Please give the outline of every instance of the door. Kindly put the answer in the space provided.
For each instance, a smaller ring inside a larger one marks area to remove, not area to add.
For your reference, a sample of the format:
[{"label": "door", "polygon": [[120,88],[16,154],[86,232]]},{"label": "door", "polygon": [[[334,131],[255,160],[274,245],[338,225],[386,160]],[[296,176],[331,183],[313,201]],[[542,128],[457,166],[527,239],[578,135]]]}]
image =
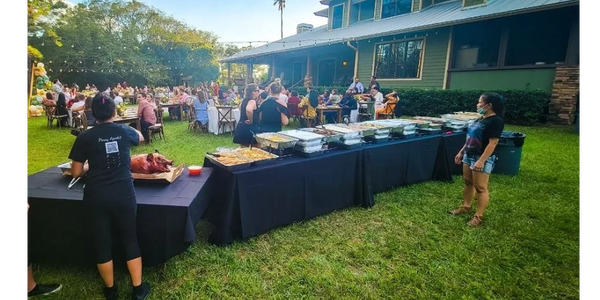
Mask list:
[{"label": "door", "polygon": [[335,65],[336,59],[325,59],[319,61],[318,76],[318,86],[330,86],[333,84],[335,77]]}]

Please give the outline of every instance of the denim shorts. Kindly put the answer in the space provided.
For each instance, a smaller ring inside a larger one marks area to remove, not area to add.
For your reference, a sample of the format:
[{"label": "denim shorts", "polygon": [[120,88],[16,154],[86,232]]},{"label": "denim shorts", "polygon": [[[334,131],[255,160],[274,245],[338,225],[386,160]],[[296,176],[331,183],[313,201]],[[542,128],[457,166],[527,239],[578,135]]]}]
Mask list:
[{"label": "denim shorts", "polygon": [[[479,159],[482,155],[470,154],[465,153],[462,162],[468,165],[472,171],[475,165],[475,164]],[[497,158],[495,155],[492,155],[485,161],[483,169],[481,172],[488,174],[490,174],[494,168],[495,164],[496,164]]]}]

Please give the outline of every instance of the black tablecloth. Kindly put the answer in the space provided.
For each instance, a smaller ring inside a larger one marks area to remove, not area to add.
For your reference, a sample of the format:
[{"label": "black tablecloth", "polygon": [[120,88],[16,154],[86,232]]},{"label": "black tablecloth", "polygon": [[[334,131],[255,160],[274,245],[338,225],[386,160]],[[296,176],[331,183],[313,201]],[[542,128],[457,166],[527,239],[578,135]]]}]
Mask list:
[{"label": "black tablecloth", "polygon": [[[43,263],[62,263],[66,264],[95,263],[83,213],[82,202],[83,195],[82,182],[78,182],[71,190],[66,190],[71,178],[63,177],[59,168],[53,167],[28,177],[28,198],[30,209],[28,214],[29,256],[30,262]],[[138,205],[137,222],[138,241],[141,249],[144,265],[149,266],[165,262],[172,257],[186,250],[195,239],[195,226],[202,216],[209,202],[212,184],[205,184],[214,170],[204,167],[201,176],[189,176],[187,170],[171,184],[160,184],[135,181],[135,187]],[[114,260],[123,260],[122,248],[118,239],[113,239]]]},{"label": "black tablecloth", "polygon": [[209,220],[216,225],[208,241],[217,244],[230,244],[236,239],[243,239],[264,233],[271,229],[329,213],[335,210],[351,206],[371,207],[374,203],[373,194],[365,177],[362,149],[342,151],[333,150],[329,153],[314,158],[292,157],[283,158],[270,165],[254,166],[249,169],[230,172],[213,165],[210,160],[205,159],[204,166],[214,167],[213,177],[219,186],[216,190],[208,212]]},{"label": "black tablecloth", "polygon": [[457,165],[453,162],[455,157],[464,145],[466,140],[466,132],[461,132],[459,133],[455,133],[443,135],[441,144],[440,145],[440,154],[445,154],[444,157],[440,157],[440,164],[444,158],[450,177],[445,177],[435,178],[433,179],[439,180],[443,180],[452,181],[451,175],[462,175],[462,164]]},{"label": "black tablecloth", "polygon": [[372,191],[376,194],[382,192],[401,186],[433,179],[434,169],[441,139],[441,134],[421,137],[378,144],[373,144],[363,147],[365,159],[365,167],[370,174],[369,178],[372,186]]}]

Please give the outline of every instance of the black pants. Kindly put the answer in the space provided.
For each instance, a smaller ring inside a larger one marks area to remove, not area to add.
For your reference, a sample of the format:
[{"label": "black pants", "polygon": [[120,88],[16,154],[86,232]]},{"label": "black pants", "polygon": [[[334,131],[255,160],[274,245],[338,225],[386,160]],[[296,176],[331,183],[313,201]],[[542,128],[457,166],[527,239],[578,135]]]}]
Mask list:
[{"label": "black pants", "polygon": [[151,124],[142,119],[140,119],[140,122],[142,134],[146,142],[149,140],[148,132],[148,128],[151,126],[153,126],[153,124]]},{"label": "black pants", "polygon": [[138,244],[136,230],[136,223],[137,205],[135,196],[118,199],[100,196],[94,192],[95,196],[86,196],[84,192],[84,199],[83,203],[89,224],[89,228],[93,241],[96,263],[100,264],[108,262],[112,260],[112,232],[115,231],[118,235],[125,249],[125,257],[127,261],[141,257],[141,252]]}]

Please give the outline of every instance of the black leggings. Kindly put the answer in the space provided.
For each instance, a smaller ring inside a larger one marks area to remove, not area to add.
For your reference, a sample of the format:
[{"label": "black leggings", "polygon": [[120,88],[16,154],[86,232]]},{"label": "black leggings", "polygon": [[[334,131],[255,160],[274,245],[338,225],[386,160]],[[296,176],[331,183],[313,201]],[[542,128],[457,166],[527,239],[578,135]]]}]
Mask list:
[{"label": "black leggings", "polygon": [[125,249],[125,257],[127,261],[141,257],[141,252],[138,244],[136,232],[136,221],[137,205],[135,196],[118,200],[92,199],[84,196],[84,204],[93,241],[96,263],[100,264],[108,262],[112,260],[112,234],[113,230],[117,232]]}]

